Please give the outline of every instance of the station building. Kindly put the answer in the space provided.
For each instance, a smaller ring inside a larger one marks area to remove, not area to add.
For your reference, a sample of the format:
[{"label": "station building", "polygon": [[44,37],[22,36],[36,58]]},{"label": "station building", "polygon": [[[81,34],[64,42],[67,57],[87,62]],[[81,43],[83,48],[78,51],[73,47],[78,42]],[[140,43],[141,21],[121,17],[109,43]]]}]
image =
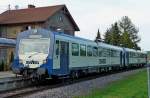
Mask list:
[{"label": "station building", "polygon": [[[4,38],[13,39],[15,40],[19,32],[21,32],[28,29],[35,28],[44,28],[48,30],[63,32],[70,35],[75,35],[75,31],[79,31],[79,27],[78,27],[70,13],[65,5],[59,5],[44,7],[36,7],[33,5],[28,5],[28,8],[24,9],[22,9],[8,10],[0,14],[0,38]],[[15,47],[8,46],[6,47],[1,46],[0,49],[0,66],[3,61],[5,64],[4,70],[9,70],[10,68],[11,58],[14,53]]]}]

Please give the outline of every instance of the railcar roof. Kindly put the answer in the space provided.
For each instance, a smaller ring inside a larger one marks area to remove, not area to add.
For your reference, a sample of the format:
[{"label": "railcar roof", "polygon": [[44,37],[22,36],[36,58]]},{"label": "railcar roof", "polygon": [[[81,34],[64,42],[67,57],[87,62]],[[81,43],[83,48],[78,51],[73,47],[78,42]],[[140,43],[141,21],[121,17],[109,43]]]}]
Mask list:
[{"label": "railcar roof", "polygon": [[[53,33],[56,35],[58,35],[66,37],[70,37],[70,38],[84,41],[88,42],[92,42],[94,44],[95,43],[97,42],[95,42],[91,40],[82,38],[75,36],[68,35],[63,33],[55,32]],[[108,44],[102,42],[98,42],[97,44],[100,46],[107,48],[109,48],[119,50],[123,50],[123,48],[121,47],[116,46]]]},{"label": "railcar roof", "polygon": [[129,48],[125,48],[125,50],[129,52],[133,52],[144,53],[146,54],[146,52],[138,50],[131,49]]},{"label": "railcar roof", "polygon": [[[68,35],[61,32],[56,32],[50,31],[43,29],[39,28],[41,29],[33,29],[28,31],[30,32],[34,30],[41,31],[41,33],[44,33],[46,31],[47,32],[51,32],[49,33],[53,32],[54,35],[56,35],[69,38],[76,40],[84,41],[85,42],[89,42],[93,44],[94,46],[94,44],[98,44],[98,45],[103,47],[108,48],[114,49],[122,51],[124,49],[127,51],[132,52],[134,52],[145,53],[145,52],[137,50],[126,48],[124,48],[117,46],[112,45],[101,42],[99,42],[97,43],[91,40],[79,37],[75,36]],[[22,34],[20,35],[26,35],[27,31],[23,32],[18,35]]]},{"label": "railcar roof", "polygon": [[99,46],[102,46],[108,48],[119,50],[123,50],[123,48],[121,47],[108,44],[101,42],[100,41]]}]

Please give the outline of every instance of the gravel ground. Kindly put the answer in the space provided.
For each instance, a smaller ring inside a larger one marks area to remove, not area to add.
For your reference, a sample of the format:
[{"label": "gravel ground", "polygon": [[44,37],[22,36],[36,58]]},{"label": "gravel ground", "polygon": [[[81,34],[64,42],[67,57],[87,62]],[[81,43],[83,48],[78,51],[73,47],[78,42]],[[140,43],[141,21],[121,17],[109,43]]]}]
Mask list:
[{"label": "gravel ground", "polygon": [[43,92],[39,92],[31,95],[29,95],[22,98],[72,98],[74,96],[85,95],[89,93],[92,89],[101,88],[103,88],[108,84],[114,81],[120,80],[130,75],[132,75],[138,73],[140,71],[145,70],[143,69],[139,69],[137,70],[136,70],[120,73],[110,75],[94,79],[90,80],[77,83],[61,87],[51,89],[42,91]]}]

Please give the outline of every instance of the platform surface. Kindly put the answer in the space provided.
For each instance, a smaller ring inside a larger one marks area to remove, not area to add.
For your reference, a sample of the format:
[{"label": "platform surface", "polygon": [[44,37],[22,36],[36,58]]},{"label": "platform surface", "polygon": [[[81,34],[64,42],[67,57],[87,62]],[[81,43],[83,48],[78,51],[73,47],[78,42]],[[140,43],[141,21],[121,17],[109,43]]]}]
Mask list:
[{"label": "platform surface", "polygon": [[12,71],[6,71],[4,72],[0,72],[0,82],[11,80],[16,78],[16,77],[15,73],[14,75]]},{"label": "platform surface", "polygon": [[16,75],[12,73],[14,72],[11,71],[8,71],[4,72],[0,72],[0,79],[3,78],[11,77],[15,77]]}]

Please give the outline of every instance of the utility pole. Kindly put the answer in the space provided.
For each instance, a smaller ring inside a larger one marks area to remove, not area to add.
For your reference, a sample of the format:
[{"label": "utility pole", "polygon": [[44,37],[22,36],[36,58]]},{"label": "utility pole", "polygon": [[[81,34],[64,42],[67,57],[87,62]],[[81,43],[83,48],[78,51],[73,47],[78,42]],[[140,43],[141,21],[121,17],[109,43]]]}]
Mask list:
[{"label": "utility pole", "polygon": [[146,64],[147,70],[147,78],[148,80],[147,79],[148,85],[148,89],[147,87],[148,91],[148,98],[150,98],[150,52],[148,50],[147,52],[147,58],[146,56],[147,62],[147,66]]},{"label": "utility pole", "polygon": [[148,62],[147,69],[147,73],[148,85],[148,98],[150,98],[150,66]]},{"label": "utility pole", "polygon": [[11,5],[9,3],[8,8],[9,12],[11,9]]}]

